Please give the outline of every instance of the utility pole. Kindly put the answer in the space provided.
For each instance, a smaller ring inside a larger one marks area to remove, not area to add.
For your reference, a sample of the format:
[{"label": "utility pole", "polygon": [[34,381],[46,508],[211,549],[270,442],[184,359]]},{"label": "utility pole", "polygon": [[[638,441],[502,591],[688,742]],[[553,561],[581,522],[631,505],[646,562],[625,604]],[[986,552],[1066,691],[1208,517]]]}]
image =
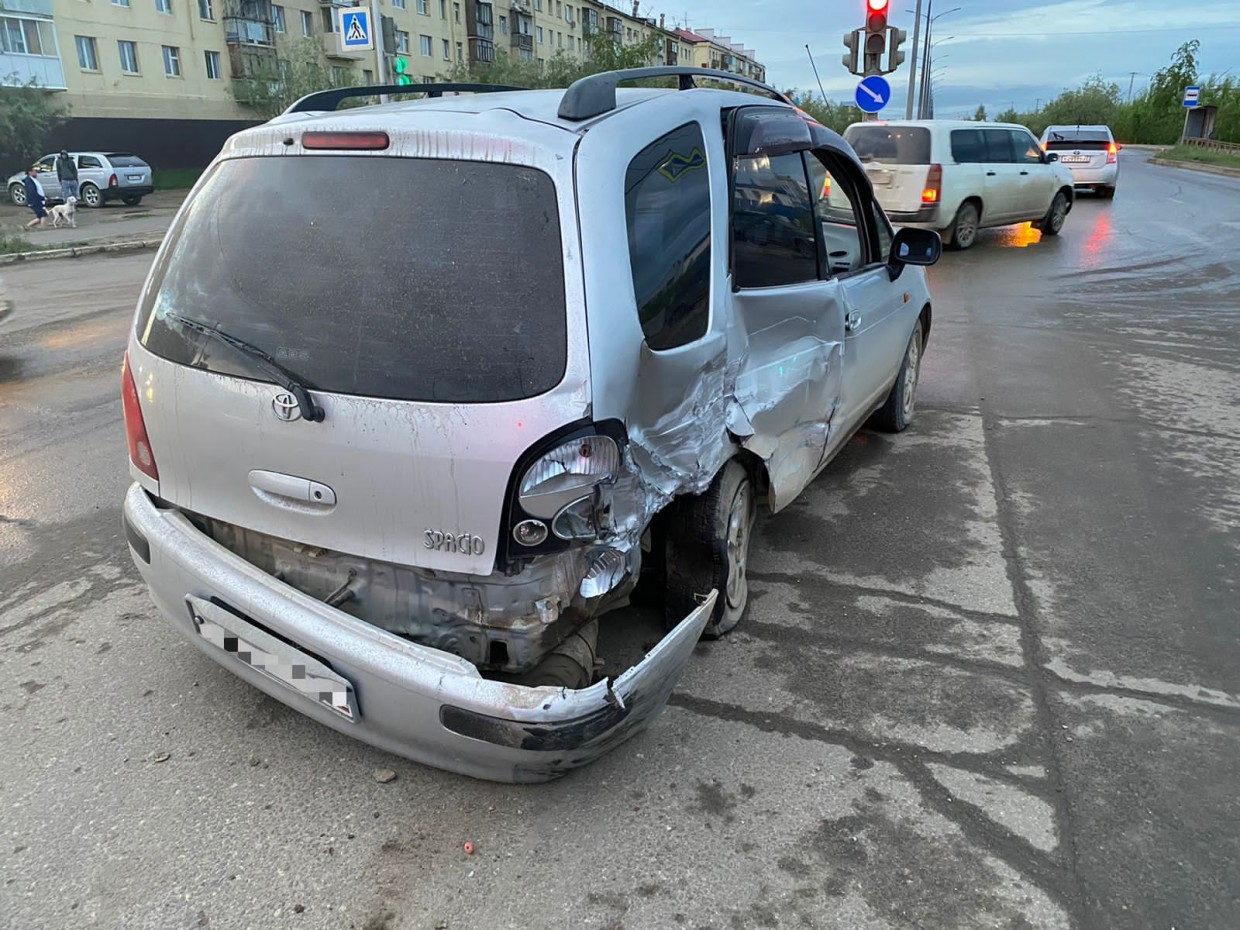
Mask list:
[{"label": "utility pole", "polygon": [[916,0],[915,22],[911,54],[908,93],[906,104],[906,119],[913,119],[914,98],[918,57],[918,48],[920,33],[922,0]]},{"label": "utility pole", "polygon": [[1130,105],[1132,99],[1133,89],[1133,83],[1135,79],[1137,72],[1133,71],[1130,74],[1130,84],[1127,101]]}]

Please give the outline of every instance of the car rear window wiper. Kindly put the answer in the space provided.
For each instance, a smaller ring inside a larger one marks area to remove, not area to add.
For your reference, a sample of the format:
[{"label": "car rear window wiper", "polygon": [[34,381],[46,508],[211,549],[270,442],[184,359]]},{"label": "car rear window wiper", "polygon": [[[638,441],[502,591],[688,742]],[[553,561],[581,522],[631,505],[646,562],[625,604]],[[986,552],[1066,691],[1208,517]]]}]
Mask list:
[{"label": "car rear window wiper", "polygon": [[214,338],[249,358],[280,385],[290,392],[296,400],[303,418],[311,423],[324,420],[324,410],[313,402],[307,387],[299,377],[285,367],[267,352],[212,325],[173,313],[165,313],[166,318],[192,330]]}]

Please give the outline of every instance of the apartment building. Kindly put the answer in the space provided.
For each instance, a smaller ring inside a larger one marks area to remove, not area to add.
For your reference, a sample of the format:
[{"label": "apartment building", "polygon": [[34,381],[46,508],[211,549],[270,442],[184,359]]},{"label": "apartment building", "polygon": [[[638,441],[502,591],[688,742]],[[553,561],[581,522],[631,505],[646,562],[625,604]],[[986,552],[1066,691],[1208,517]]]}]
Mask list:
[{"label": "apartment building", "polygon": [[[375,53],[345,50],[340,43],[340,10],[356,5],[352,0],[61,0],[0,0],[0,84],[35,81],[69,105],[72,116],[53,144],[73,148],[136,149],[158,167],[199,166],[211,158],[229,135],[264,118],[259,106],[273,79],[311,51],[330,83],[376,83],[382,73]],[[415,83],[439,77],[459,63],[492,61],[501,53],[522,60],[549,62],[559,54],[579,58],[588,54],[587,37],[606,33],[618,44],[637,44],[659,37],[651,64],[695,64],[757,75],[764,73],[751,53],[706,29],[692,33],[666,28],[665,20],[640,16],[637,2],[623,8],[595,0],[378,0],[379,12],[395,25],[395,48],[387,51],[404,59]]]}]

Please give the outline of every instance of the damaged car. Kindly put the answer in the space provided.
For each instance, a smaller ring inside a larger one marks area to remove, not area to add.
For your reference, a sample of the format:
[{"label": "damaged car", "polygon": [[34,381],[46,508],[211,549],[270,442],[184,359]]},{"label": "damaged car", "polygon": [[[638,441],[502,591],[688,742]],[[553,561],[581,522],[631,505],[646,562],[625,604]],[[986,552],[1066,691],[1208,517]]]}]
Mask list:
[{"label": "damaged car", "polygon": [[[409,759],[476,777],[509,782],[545,781],[591,761],[649,724],[665,705],[699,638],[726,634],[746,613],[748,557],[759,503],[776,513],[793,501],[863,423],[898,432],[910,423],[932,312],[923,269],[940,255],[938,234],[910,228],[894,234],[850,146],[769,87],[740,77],[681,67],[595,74],[560,92],[424,84],[424,99],[336,110],[343,100],[407,88],[346,88],[310,95],[273,120],[233,136],[183,204],[142,290],[122,372],[123,404],[133,480],[123,511],[128,546],[161,614],[198,649],[275,698],[337,730]],[[599,625],[619,623],[642,574],[662,585],[668,633],[626,672],[600,676]],[[680,89],[616,88],[632,78],[676,78]],[[694,86],[700,78],[729,81],[750,92]]]}]

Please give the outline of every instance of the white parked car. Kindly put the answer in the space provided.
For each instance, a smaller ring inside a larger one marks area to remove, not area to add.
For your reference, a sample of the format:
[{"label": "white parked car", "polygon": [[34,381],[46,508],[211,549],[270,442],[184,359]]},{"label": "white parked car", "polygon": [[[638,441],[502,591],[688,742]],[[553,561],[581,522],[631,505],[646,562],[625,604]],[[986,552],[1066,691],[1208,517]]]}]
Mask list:
[{"label": "white parked car", "polygon": [[1076,188],[1087,188],[1108,199],[1114,197],[1119,173],[1118,154],[1119,148],[1109,127],[1102,125],[1048,126],[1041,138],[1041,145],[1044,152],[1058,155],[1059,162],[1070,169]]},{"label": "white parked car", "polygon": [[1074,180],[1070,171],[1058,163],[1058,153],[1045,153],[1029,129],[1019,125],[968,121],[927,120],[919,121],[862,122],[849,126],[844,135],[865,167],[878,200],[894,224],[938,229],[945,244],[964,250],[973,245],[978,229],[1032,222],[1046,235],[1058,235],[1074,202]]}]

